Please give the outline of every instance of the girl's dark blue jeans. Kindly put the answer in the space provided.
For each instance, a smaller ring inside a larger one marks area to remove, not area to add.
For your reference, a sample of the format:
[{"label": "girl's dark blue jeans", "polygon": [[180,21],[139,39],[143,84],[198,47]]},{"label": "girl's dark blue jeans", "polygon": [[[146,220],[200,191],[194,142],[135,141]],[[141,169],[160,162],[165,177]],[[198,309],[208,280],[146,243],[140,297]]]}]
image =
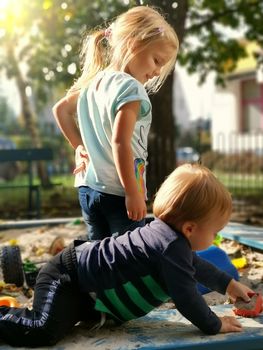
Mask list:
[{"label": "girl's dark blue jeans", "polygon": [[138,221],[134,221],[128,218],[125,203],[125,197],[99,192],[86,186],[81,186],[79,189],[79,200],[82,210],[83,218],[87,226],[88,232],[88,239],[93,240],[100,240],[106,237],[113,235],[119,236],[129,230],[133,230],[137,227],[143,227],[145,224],[145,220]]}]

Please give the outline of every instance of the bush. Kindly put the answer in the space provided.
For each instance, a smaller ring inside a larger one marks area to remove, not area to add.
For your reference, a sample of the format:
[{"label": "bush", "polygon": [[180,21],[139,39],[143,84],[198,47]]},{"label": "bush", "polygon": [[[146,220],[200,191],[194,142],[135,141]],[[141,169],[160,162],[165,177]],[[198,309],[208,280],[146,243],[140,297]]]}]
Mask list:
[{"label": "bush", "polygon": [[209,169],[214,170],[225,172],[246,174],[259,173],[263,171],[263,156],[257,155],[251,152],[245,152],[237,154],[223,154],[218,152],[210,151],[205,153],[201,156],[202,164],[209,168]]},{"label": "bush", "polygon": [[206,152],[201,155],[201,160],[202,164],[212,170],[216,169],[217,168],[217,164],[223,157],[224,159],[224,155],[218,152],[210,151]]}]

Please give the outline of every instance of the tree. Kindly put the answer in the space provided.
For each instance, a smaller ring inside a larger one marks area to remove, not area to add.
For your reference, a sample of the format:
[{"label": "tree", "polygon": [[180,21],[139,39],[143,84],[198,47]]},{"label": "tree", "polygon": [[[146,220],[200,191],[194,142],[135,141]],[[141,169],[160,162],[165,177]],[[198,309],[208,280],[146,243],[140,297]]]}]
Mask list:
[{"label": "tree", "polygon": [[[5,8],[0,17],[0,40],[1,46],[0,65],[0,69],[5,71],[8,78],[14,78],[17,86],[21,101],[21,112],[24,122],[25,127],[28,131],[31,138],[31,143],[33,147],[41,147],[41,140],[39,134],[39,130],[37,126],[37,120],[35,112],[30,102],[29,97],[26,91],[30,85],[26,70],[22,71],[21,62],[25,64],[28,54],[33,48],[30,44],[30,31],[34,27],[30,17],[36,15],[36,9],[29,0],[17,3],[11,0],[5,4]],[[38,162],[38,172],[43,185],[48,185],[50,182],[46,171],[42,163]],[[28,69],[28,65],[24,68]]]},{"label": "tree", "polygon": [[[22,75],[21,70],[18,63],[20,59],[15,57],[16,55],[15,51],[18,51],[18,39],[21,34],[23,37],[22,25],[22,21],[19,21],[19,18],[11,10],[11,1],[6,7],[1,17],[1,35],[0,40],[2,49],[0,59],[0,69],[5,71],[6,75],[10,78],[14,77],[16,81],[19,91],[21,98],[22,112],[24,116],[24,120],[28,122],[29,130],[32,131],[33,127],[33,116],[31,122],[30,118],[33,113],[30,108],[26,94],[26,85],[25,80]],[[32,135],[32,141],[35,146],[37,145],[37,141],[34,132]],[[18,57],[21,55],[18,53]],[[15,21],[16,25],[14,26]]]}]

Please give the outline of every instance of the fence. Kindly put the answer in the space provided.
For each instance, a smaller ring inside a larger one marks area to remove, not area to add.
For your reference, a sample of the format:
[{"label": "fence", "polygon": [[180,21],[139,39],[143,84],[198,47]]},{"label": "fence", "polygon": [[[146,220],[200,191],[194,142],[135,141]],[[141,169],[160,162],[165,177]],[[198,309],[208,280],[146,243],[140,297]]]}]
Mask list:
[{"label": "fence", "polygon": [[[207,152],[201,153],[201,162],[213,171],[232,193],[237,210],[242,210],[253,202],[260,212],[263,205],[263,133],[259,133],[252,135],[243,135],[232,133],[228,135],[219,134],[216,142],[213,146],[215,150]],[[149,149],[147,172],[147,184],[149,200],[152,201],[157,190],[166,177],[171,173],[176,166],[175,147],[175,140],[160,138],[160,135],[150,135],[148,151]],[[12,170],[11,175],[18,172]],[[199,150],[203,149],[200,146]]]},{"label": "fence", "polygon": [[232,191],[235,196],[248,197],[257,197],[263,194],[263,134],[259,133],[243,134],[232,132],[226,135],[224,134],[217,134],[217,142],[213,143],[215,151],[201,155],[202,162],[212,170],[216,172],[226,186]]},{"label": "fence", "polygon": [[[213,143],[213,148],[215,151],[210,154],[202,154],[202,162],[214,171],[231,192],[234,200],[234,209],[236,213],[242,213],[244,221],[262,225],[263,189],[263,132],[245,133],[241,134],[236,132],[231,132],[228,134],[218,134]],[[215,159],[211,165],[211,157]]]},{"label": "fence", "polygon": [[[263,200],[263,133],[259,133],[247,135],[241,135],[237,133],[231,133],[228,135],[219,134],[217,138],[216,150],[206,152],[200,155],[201,163],[211,169],[226,186],[232,194],[237,210],[243,210],[244,206],[251,205],[256,202],[260,208],[261,197]],[[149,141],[149,162],[147,170],[147,184],[149,192],[149,197],[152,198],[154,194],[167,175],[175,168],[176,161],[175,156],[175,147],[173,141],[169,140],[162,140],[156,136]]]}]

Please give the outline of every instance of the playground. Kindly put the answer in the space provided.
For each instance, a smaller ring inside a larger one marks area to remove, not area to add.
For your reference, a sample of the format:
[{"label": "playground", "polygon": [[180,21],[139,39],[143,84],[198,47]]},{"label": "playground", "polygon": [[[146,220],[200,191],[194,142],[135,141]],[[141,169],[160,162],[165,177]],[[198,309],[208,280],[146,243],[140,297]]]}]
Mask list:
[{"label": "playground", "polygon": [[[96,350],[161,349],[203,349],[211,349],[211,345],[215,349],[238,349],[251,350],[263,348],[262,338],[263,334],[263,314],[255,318],[247,318],[238,316],[244,328],[243,332],[234,334],[207,336],[202,333],[182,317],[176,309],[173,303],[168,302],[141,319],[130,321],[121,326],[116,327],[109,321],[101,330],[92,330],[92,324],[78,324],[68,336],[51,349],[57,350],[86,349]],[[46,261],[62,247],[68,245],[73,239],[85,235],[85,226],[80,218],[73,219],[24,221],[13,223],[5,223],[0,231],[0,247],[19,245],[22,261],[29,260],[34,262],[37,266]],[[256,292],[263,294],[263,229],[241,224],[230,223],[221,233],[221,239],[218,243],[219,247],[236,267],[240,281],[247,284]],[[20,288],[10,284],[1,283],[1,295],[8,295],[16,298],[22,305],[30,307],[34,290],[28,287],[26,281]],[[233,304],[229,303],[228,298],[216,292],[204,293],[205,300],[218,315],[233,315]],[[217,254],[217,246],[214,251],[209,252],[210,259],[218,258],[217,264],[222,264],[221,268],[227,268],[225,257]],[[10,349],[12,348],[0,343],[0,349]]]}]

